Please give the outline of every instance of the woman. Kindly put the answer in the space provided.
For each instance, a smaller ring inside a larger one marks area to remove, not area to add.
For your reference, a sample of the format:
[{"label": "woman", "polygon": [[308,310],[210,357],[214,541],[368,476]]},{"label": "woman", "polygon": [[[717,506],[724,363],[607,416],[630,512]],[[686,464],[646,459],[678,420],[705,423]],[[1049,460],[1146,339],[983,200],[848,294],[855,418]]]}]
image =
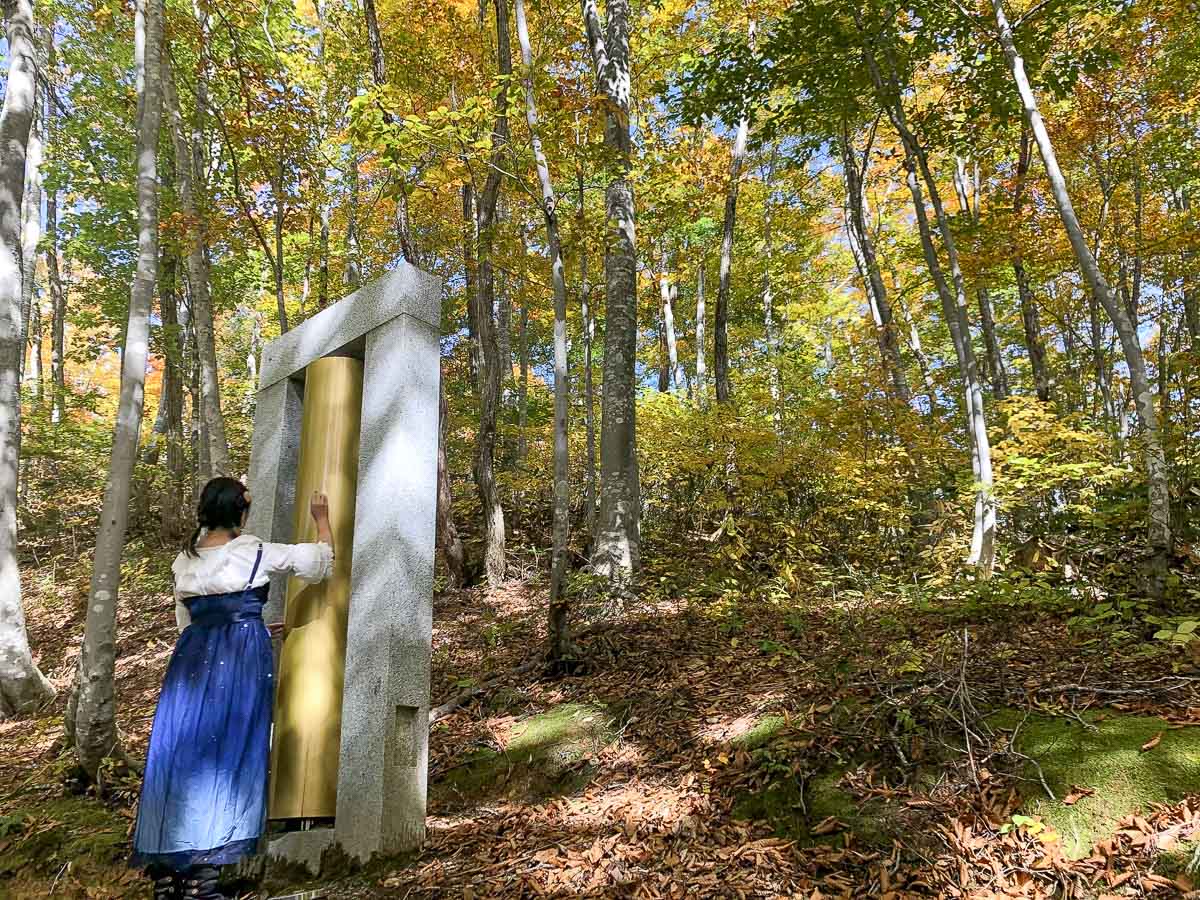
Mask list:
[{"label": "woman", "polygon": [[153,724],[134,841],[133,865],[146,868],[153,879],[155,899],[219,900],[216,868],[254,853],[265,826],[269,741],[274,690],[272,648],[262,614],[272,574],[286,572],[312,584],[327,578],[333,566],[333,549],[327,497],[315,492],[309,507],[317,528],[318,544],[269,544],[242,532],[252,500],[244,485],[232,478],[214,478],[204,487],[198,506],[198,527],[173,565],[177,622],[181,633],[166,673]]}]

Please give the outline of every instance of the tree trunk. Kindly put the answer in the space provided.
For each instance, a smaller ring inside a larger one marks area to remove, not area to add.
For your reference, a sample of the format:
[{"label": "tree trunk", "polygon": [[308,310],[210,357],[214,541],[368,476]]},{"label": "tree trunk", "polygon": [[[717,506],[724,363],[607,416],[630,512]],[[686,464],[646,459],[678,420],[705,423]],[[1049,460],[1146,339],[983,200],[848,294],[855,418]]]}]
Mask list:
[{"label": "tree trunk", "polygon": [[322,203],[320,214],[320,231],[319,235],[320,253],[317,306],[319,310],[327,307],[329,300],[329,267],[330,245],[330,204],[326,198]]},{"label": "tree trunk", "polygon": [[33,12],[30,0],[3,0],[9,69],[0,120],[0,720],[22,713],[52,699],[56,693],[33,661],[25,624],[18,564],[17,505],[20,440],[19,368],[23,354],[21,303],[22,281],[21,246],[21,206],[26,174],[26,147],[34,115],[36,62],[33,34]]},{"label": "tree trunk", "polygon": [[1059,213],[1078,263],[1093,295],[1104,308],[1117,331],[1128,368],[1135,407],[1144,430],[1144,450],[1148,484],[1148,536],[1151,554],[1148,569],[1150,594],[1160,601],[1163,595],[1172,543],[1170,512],[1169,480],[1158,417],[1138,335],[1126,309],[1117,301],[1088,246],[1078,220],[1050,138],[1025,72],[1023,59],[1018,53],[1001,0],[992,1],[1001,44],[1023,105],[1025,117],[1039,148]]},{"label": "tree trunk", "polygon": [[274,179],[272,181],[272,190],[274,202],[274,243],[275,249],[273,261],[274,288],[280,334],[286,333],[289,329],[289,325],[284,292],[284,225],[286,210],[284,182],[284,165],[281,159],[278,164]]},{"label": "tree trunk", "polygon": [[[1009,392],[1007,376],[1003,363],[1003,357],[997,336],[991,297],[986,287],[981,284],[976,287],[976,295],[980,311],[981,329],[984,337],[985,357],[993,396],[998,399],[1006,398]],[[970,224],[977,227],[980,221],[978,171],[979,166],[975,166],[974,176],[968,175],[965,161],[960,157],[956,157],[954,185],[957,192],[961,210]]]},{"label": "tree trunk", "polygon": [[[889,59],[889,79],[885,82],[872,48],[864,47],[864,60],[903,146],[908,185],[912,195],[924,256],[942,304],[943,312],[951,336],[964,385],[968,437],[971,447],[972,466],[976,490],[974,525],[968,565],[973,565],[981,578],[990,578],[994,567],[996,532],[996,503],[993,491],[993,476],[982,389],[968,323],[963,280],[952,232],[923,148],[908,127],[895,68]],[[953,291],[944,276],[937,256],[917,174],[919,168],[929,192],[953,277]]]},{"label": "tree trunk", "polygon": [[705,341],[706,313],[705,280],[706,258],[701,254],[697,274],[696,332],[695,395],[697,404],[704,405],[707,399],[707,383]]},{"label": "tree trunk", "polygon": [[448,419],[448,408],[445,392],[445,381],[443,377],[439,382],[439,432],[438,455],[438,491],[436,517],[437,537],[449,575],[451,585],[455,588],[461,588],[465,582],[465,559],[464,550],[453,517],[453,497],[448,471],[445,436]]},{"label": "tree trunk", "polygon": [[519,378],[517,404],[518,408],[518,438],[517,455],[518,465],[524,465],[528,452],[528,439],[527,435],[528,417],[528,397],[530,364],[528,334],[528,324],[529,320],[527,304],[522,303],[520,311],[518,342],[518,366]]},{"label": "tree trunk", "polygon": [[132,288],[123,357],[120,394],[109,472],[97,534],[95,554],[75,694],[70,706],[76,755],[81,768],[94,779],[102,761],[118,752],[115,687],[116,614],[122,552],[125,539],[131,481],[142,414],[150,312],[158,270],[158,238],[157,151],[161,113],[161,8],[157,0],[138,0],[135,39],[140,114],[137,132],[138,255],[136,273]]},{"label": "tree trunk", "polygon": [[[358,230],[360,180],[358,168],[360,159],[352,146],[348,153],[347,165],[348,171],[348,195],[347,228],[345,238],[345,266],[343,272],[343,282],[349,292],[356,290],[362,282],[362,271]],[[279,268],[283,263],[282,259],[277,257]]]},{"label": "tree trunk", "polygon": [[[931,369],[928,359],[924,352],[920,333],[917,324],[908,307],[902,301],[900,305],[902,314],[908,327],[908,346],[920,369],[928,405],[928,415],[934,417],[938,408],[937,393],[936,386],[932,378]],[[900,282],[893,269],[893,287],[898,289]]]},{"label": "tree trunk", "polygon": [[[777,434],[782,435],[782,375],[779,363],[779,340],[775,320],[773,270],[774,262],[773,222],[770,191],[764,196],[763,223],[764,266],[762,296],[763,300],[766,352],[775,429]],[[768,185],[774,184],[776,155],[773,150],[764,177],[764,182]]]},{"label": "tree trunk", "polygon": [[[41,90],[35,81],[34,113],[28,136],[25,160],[25,183],[21,203],[21,250],[22,272],[21,304],[23,335],[22,364],[25,359],[24,347],[36,343],[40,345],[40,313],[35,300],[37,251],[41,236],[42,179],[41,168],[43,152],[43,118],[40,112]],[[40,346],[35,346],[29,371],[23,373],[31,384],[36,397],[41,398]],[[35,322],[39,325],[35,333]]]},{"label": "tree trunk", "polygon": [[[485,570],[489,586],[497,587],[505,579],[505,519],[495,475],[495,451],[501,379],[499,351],[493,313],[495,294],[493,256],[494,229],[501,182],[501,165],[507,151],[509,128],[507,116],[508,84],[506,79],[502,84],[497,102],[498,115],[492,133],[493,145],[486,181],[476,206],[477,268],[473,295],[477,378],[480,401],[480,426],[477,438],[475,478],[480,497],[486,532]],[[512,75],[507,0],[494,0],[497,28],[497,50],[499,73],[503,78]]]},{"label": "tree trunk", "polygon": [[162,72],[162,91],[175,161],[176,186],[180,205],[186,221],[184,240],[192,321],[199,369],[200,404],[199,411],[206,439],[205,456],[207,463],[199,472],[202,482],[221,475],[231,475],[228,444],[221,403],[210,287],[210,270],[206,246],[207,232],[199,207],[196,187],[202,183],[200,158],[195,155],[195,139],[190,148],[187,140],[172,66],[168,57],[164,56]]},{"label": "tree trunk", "polygon": [[580,0],[587,41],[599,88],[606,101],[605,143],[616,169],[606,189],[607,249],[605,260],[606,318],[600,458],[601,462],[600,513],[592,559],[593,569],[620,592],[640,565],[640,491],[636,442],[636,393],[637,303],[635,205],[630,175],[631,139],[629,123],[631,79],[630,70],[630,0],[608,0],[606,10],[607,24],[602,26],[596,0]]},{"label": "tree trunk", "polygon": [[374,0],[363,0],[363,9],[367,29],[368,43],[371,52],[373,81],[376,85],[382,87],[386,82],[386,70],[384,50],[376,12]]},{"label": "tree trunk", "polygon": [[[1042,402],[1049,402],[1051,398],[1051,384],[1046,357],[1045,345],[1042,339],[1038,308],[1033,294],[1020,250],[1022,236],[1018,233],[1013,238],[1014,251],[1012,265],[1018,290],[1025,342],[1038,399]],[[1014,217],[1020,230],[1023,207],[1024,188],[1030,162],[1031,150],[1029,130],[1025,126],[1022,130],[1014,191]]]},{"label": "tree trunk", "polygon": [[[502,270],[497,276],[495,312],[497,345],[500,363],[500,390],[502,407],[508,405],[507,396],[508,385],[513,381],[512,323],[512,300],[509,277]],[[507,207],[501,195],[497,208],[497,220],[502,223],[508,221]],[[527,253],[525,235],[522,228],[520,237],[523,258]]]},{"label": "tree trunk", "polygon": [[738,124],[731,157],[730,176],[725,201],[717,299],[714,328],[714,368],[717,401],[722,403],[730,401],[731,395],[728,350],[728,321],[731,284],[732,257],[738,195],[742,165],[744,160],[748,129],[748,121],[744,117]]},{"label": "tree trunk", "polygon": [[911,400],[911,393],[904,372],[896,326],[866,217],[864,197],[866,168],[869,157],[869,146],[860,167],[848,128],[844,126],[841,140],[844,178],[846,184],[849,214],[847,222],[851,246],[860,265],[866,294],[869,299],[883,366],[891,386],[890,393],[907,405]]},{"label": "tree trunk", "polygon": [[183,536],[185,530],[184,513],[188,506],[186,491],[186,461],[183,449],[183,353],[178,308],[177,280],[178,264],[173,250],[162,254],[159,287],[163,340],[164,364],[162,382],[161,409],[163,413],[166,450],[166,466],[167,476],[161,500],[162,515],[159,534],[166,541],[173,543]]},{"label": "tree trunk", "polygon": [[661,254],[662,266],[660,277],[660,297],[662,305],[663,329],[666,346],[667,369],[670,386],[677,390],[683,387],[683,376],[679,365],[674,317],[674,301],[677,291],[671,281],[667,248],[664,240]]},{"label": "tree trunk", "polygon": [[[30,297],[27,331],[31,365],[28,380],[31,386],[35,401],[40,405],[44,401],[45,387],[43,364],[43,342],[42,315],[40,299],[35,294]],[[33,258],[36,260],[36,251]]]},{"label": "tree trunk", "polygon": [[[551,573],[548,615],[549,661],[560,666],[569,653],[569,604],[565,595],[565,585],[569,523],[569,499],[568,413],[569,393],[567,362],[567,293],[565,268],[558,225],[556,196],[538,130],[538,118],[533,83],[532,54],[523,0],[515,0],[516,27],[521,50],[527,121],[532,149],[541,189],[542,209],[546,230],[554,294],[554,482],[553,496]],[[523,307],[522,324],[523,333],[526,314]]]},{"label": "tree trunk", "polygon": [[961,311],[941,271],[927,218],[920,186],[913,161],[909,157],[906,161],[907,178],[914,205],[926,261],[942,302],[943,313],[954,347],[964,387],[968,437],[971,450],[973,475],[977,486],[972,544],[967,563],[975,566],[982,578],[990,577],[994,563],[996,523],[996,505],[992,490],[992,472],[983,403],[983,393],[968,330],[964,325]]},{"label": "tree trunk", "polygon": [[[1182,274],[1180,280],[1180,286],[1184,310],[1184,323],[1187,329],[1191,347],[1195,350],[1200,350],[1200,284],[1197,284],[1197,273],[1193,272],[1192,264],[1196,253],[1192,250],[1186,249],[1181,252]],[[1195,231],[1195,225],[1191,213],[1192,209],[1189,194],[1185,188],[1179,192],[1178,209],[1186,218],[1185,226]]]},{"label": "tree trunk", "polygon": [[580,290],[581,324],[583,339],[583,394],[586,440],[585,493],[585,524],[589,549],[595,538],[597,489],[595,416],[594,411],[593,362],[594,322],[591,309],[591,286],[589,281],[584,187],[582,169],[577,174],[579,208],[578,213],[578,246],[580,273]]},{"label": "tree trunk", "polygon": [[[58,192],[56,188],[49,191],[46,198],[46,259],[51,305],[51,366],[52,394],[51,421],[56,424],[61,422],[66,391],[65,378],[65,321],[67,301],[59,263],[58,228]],[[56,122],[57,110],[51,97],[47,91],[46,116],[47,137],[53,147],[56,137]],[[57,62],[52,29],[47,30],[48,53],[48,76],[54,85]]]}]

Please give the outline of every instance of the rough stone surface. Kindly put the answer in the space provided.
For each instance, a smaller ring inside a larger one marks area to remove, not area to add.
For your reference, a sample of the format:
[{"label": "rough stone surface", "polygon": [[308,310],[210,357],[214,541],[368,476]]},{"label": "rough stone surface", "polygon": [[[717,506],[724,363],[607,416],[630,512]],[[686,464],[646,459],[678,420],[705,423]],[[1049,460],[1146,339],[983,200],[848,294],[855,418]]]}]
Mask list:
[{"label": "rough stone surface", "polygon": [[331,828],[318,828],[305,831],[287,832],[271,838],[268,843],[267,853],[269,857],[281,859],[293,864],[302,865],[313,875],[319,875],[322,856],[335,842],[335,831]]},{"label": "rough stone surface", "polygon": [[375,853],[418,849],[424,837],[436,496],[439,354],[438,329],[403,315],[367,335],[351,600],[348,630],[337,816],[339,841],[350,856],[365,860]]},{"label": "rough stone surface", "polygon": [[402,263],[393,270],[316,314],[269,344],[263,350],[260,372],[260,391],[304,369],[310,362],[352,346],[370,332],[403,314],[423,322],[436,330],[440,328],[441,281],[435,277]]},{"label": "rough stone surface", "polygon": [[[423,841],[425,820],[440,363],[439,331],[440,280],[404,264],[298,326],[264,348],[249,480],[253,501],[247,530],[267,541],[291,542],[300,436],[304,366],[323,356],[349,352],[364,359],[364,387],[359,470],[335,828],[283,835],[269,841],[268,854],[319,870],[322,851],[335,843],[351,857],[365,862],[374,854],[418,849]],[[281,618],[287,578],[279,578],[265,613],[269,620]]]},{"label": "rough stone surface", "polygon": [[[269,542],[289,542],[293,540],[293,518],[300,443],[302,408],[302,383],[296,378],[284,378],[258,393],[256,401],[254,431],[248,485],[252,500],[246,531]],[[267,621],[281,620],[286,591],[287,576],[277,575],[272,578],[270,598],[263,614]]]}]

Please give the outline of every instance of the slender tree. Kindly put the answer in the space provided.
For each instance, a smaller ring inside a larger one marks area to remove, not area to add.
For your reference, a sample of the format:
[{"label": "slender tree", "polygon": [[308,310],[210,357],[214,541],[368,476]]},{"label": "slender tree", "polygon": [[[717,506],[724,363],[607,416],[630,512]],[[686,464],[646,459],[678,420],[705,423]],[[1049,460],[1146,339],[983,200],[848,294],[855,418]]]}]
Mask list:
[{"label": "slender tree", "polygon": [[85,627],[74,694],[68,707],[67,732],[73,739],[77,759],[82,769],[94,779],[102,760],[119,752],[115,715],[116,610],[134,464],[143,409],[151,305],[158,272],[158,210],[157,155],[162,103],[160,52],[162,31],[160,0],[139,0],[136,13],[135,42],[139,112],[137,123],[137,176],[138,252],[122,357],[121,386],[109,471],[98,528]]},{"label": "slender tree", "polygon": [[679,364],[674,314],[674,303],[678,292],[670,274],[670,260],[664,239],[661,255],[660,295],[663,329],[667,352],[667,365],[668,379],[670,386],[677,390],[683,387],[683,375]]},{"label": "slender tree", "polygon": [[851,246],[861,273],[873,318],[883,366],[895,397],[906,404],[911,401],[911,393],[904,372],[896,326],[875,250],[874,241],[866,220],[865,201],[865,175],[870,156],[869,143],[860,166],[852,141],[848,125],[843,125],[841,140],[843,175],[846,184],[848,213],[847,226]]},{"label": "slender tree", "polygon": [[[964,405],[975,487],[975,508],[972,541],[967,563],[974,566],[981,577],[990,578],[994,568],[997,524],[996,501],[993,491],[994,479],[981,380],[970,334],[964,283],[952,230],[924,147],[909,126],[893,47],[871,33],[858,16],[857,20],[862,41],[863,61],[874,85],[877,97],[901,140],[907,182],[912,198],[924,257],[942,305],[943,315],[953,343],[964,389]],[[951,274],[952,282],[947,282],[935,246],[921,185],[928,191]]]},{"label": "slender tree", "polygon": [[[985,355],[993,397],[1004,400],[1009,394],[1008,377],[1004,365],[995,323],[994,310],[990,293],[984,283],[977,283],[976,296],[980,312],[980,324],[984,339]],[[977,161],[969,172],[967,162],[960,157],[955,158],[954,184],[958,197],[960,208],[967,221],[977,229],[980,224],[979,172]]]},{"label": "slender tree", "polygon": [[445,378],[440,378],[439,384],[438,492],[436,519],[437,538],[453,587],[462,587],[465,582],[465,554],[453,517],[453,499],[446,456],[445,433],[449,416],[445,390]]},{"label": "slender tree", "polygon": [[[43,131],[44,127],[43,116],[40,109],[42,92],[35,82],[34,114],[27,141],[25,185],[22,197],[21,234],[22,285],[21,300],[24,346],[32,345],[33,350],[24,380],[31,385],[35,396],[41,398],[40,311],[36,298],[37,251],[41,239]],[[23,350],[22,361],[26,357]]]},{"label": "slender tree", "polygon": [[26,630],[17,555],[17,504],[20,440],[20,366],[23,353],[21,302],[22,290],[21,209],[26,173],[26,148],[34,115],[36,66],[33,9],[30,0],[5,0],[2,4],[8,48],[9,68],[0,119],[0,718],[8,718],[53,698],[55,692],[33,661]]},{"label": "slender tree", "polygon": [[[51,377],[52,383],[51,422],[61,422],[66,393],[65,362],[65,328],[67,296],[61,272],[58,227],[58,187],[53,185],[46,193],[46,232],[45,249],[51,311]],[[47,77],[50,87],[46,92],[45,116],[47,140],[53,148],[56,139],[58,110],[52,95],[56,85],[57,57],[53,29],[47,29]]]},{"label": "slender tree", "polygon": [[174,155],[176,188],[186,227],[184,242],[199,374],[200,398],[199,408],[206,444],[208,465],[201,473],[204,482],[212,477],[231,474],[225,423],[221,406],[213,311],[210,290],[211,280],[205,227],[196,192],[196,185],[203,182],[197,176],[199,162],[187,140],[172,65],[165,55],[162,64],[162,91]]},{"label": "slender tree", "polygon": [[[1038,399],[1042,402],[1049,402],[1051,395],[1051,381],[1047,363],[1045,346],[1041,333],[1039,312],[1021,251],[1021,237],[1018,233],[1013,241],[1012,267],[1018,290],[1024,337]],[[1025,188],[1031,156],[1031,143],[1029,130],[1026,126],[1022,128],[1014,188],[1013,208],[1017,229],[1021,228]]]},{"label": "slender tree", "polygon": [[726,193],[724,213],[717,299],[714,326],[714,369],[717,402],[728,402],[731,398],[728,347],[728,321],[731,286],[732,258],[738,196],[741,174],[745,155],[748,131],[748,120],[744,115],[739,121],[731,154],[729,181]]},{"label": "slender tree", "polygon": [[535,94],[532,53],[523,0],[515,0],[515,19],[522,60],[527,124],[541,191],[541,206],[546,229],[554,296],[554,487],[553,494],[551,575],[548,624],[550,659],[555,662],[563,660],[569,652],[569,609],[564,592],[569,522],[568,392],[566,315],[567,303],[566,273],[558,222],[557,200],[548,164],[540,138]]},{"label": "slender tree", "polygon": [[1025,70],[1024,61],[1016,47],[1011,26],[1001,0],[991,0],[1001,46],[1022,103],[1025,120],[1038,146],[1057,209],[1078,264],[1093,297],[1103,308],[1116,329],[1128,369],[1135,408],[1144,430],[1144,452],[1148,489],[1148,538],[1150,553],[1148,570],[1150,593],[1160,600],[1163,595],[1172,542],[1169,483],[1160,425],[1136,327],[1126,307],[1114,294],[1087,242],[1077,216],[1048,131],[1042,118],[1037,100]]},{"label": "slender tree", "polygon": [[580,282],[579,290],[583,347],[583,396],[585,427],[585,520],[588,545],[594,544],[597,508],[596,440],[593,377],[594,320],[591,303],[591,285],[588,272],[588,247],[583,174],[581,168],[577,172],[578,206],[577,223]]},{"label": "slender tree", "polygon": [[706,321],[705,272],[707,260],[701,252],[697,273],[696,316],[696,346],[695,393],[696,401],[702,405],[706,400],[707,392],[706,355],[705,351],[706,329]]},{"label": "slender tree", "polygon": [[499,72],[502,78],[496,105],[497,115],[492,131],[493,148],[490,157],[487,177],[475,207],[475,221],[477,252],[474,292],[471,298],[475,331],[475,357],[480,408],[480,424],[477,440],[474,473],[485,524],[486,539],[484,568],[489,585],[495,587],[504,580],[506,572],[505,545],[505,519],[499,490],[495,478],[495,453],[501,382],[500,359],[493,313],[495,298],[494,229],[502,176],[502,163],[508,151],[509,129],[507,113],[509,78],[512,72],[507,0],[494,0],[497,29],[497,55]]}]

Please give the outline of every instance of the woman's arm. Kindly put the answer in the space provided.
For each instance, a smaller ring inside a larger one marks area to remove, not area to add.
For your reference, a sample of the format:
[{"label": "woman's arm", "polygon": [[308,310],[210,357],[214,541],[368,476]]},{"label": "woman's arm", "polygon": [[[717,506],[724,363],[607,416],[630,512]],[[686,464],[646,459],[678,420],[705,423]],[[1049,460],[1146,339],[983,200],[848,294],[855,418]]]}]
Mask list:
[{"label": "woman's arm", "polygon": [[329,516],[329,503],[327,495],[318,491],[314,491],[310,503],[310,513],[317,528],[318,542],[328,544],[332,550],[334,546]]}]

